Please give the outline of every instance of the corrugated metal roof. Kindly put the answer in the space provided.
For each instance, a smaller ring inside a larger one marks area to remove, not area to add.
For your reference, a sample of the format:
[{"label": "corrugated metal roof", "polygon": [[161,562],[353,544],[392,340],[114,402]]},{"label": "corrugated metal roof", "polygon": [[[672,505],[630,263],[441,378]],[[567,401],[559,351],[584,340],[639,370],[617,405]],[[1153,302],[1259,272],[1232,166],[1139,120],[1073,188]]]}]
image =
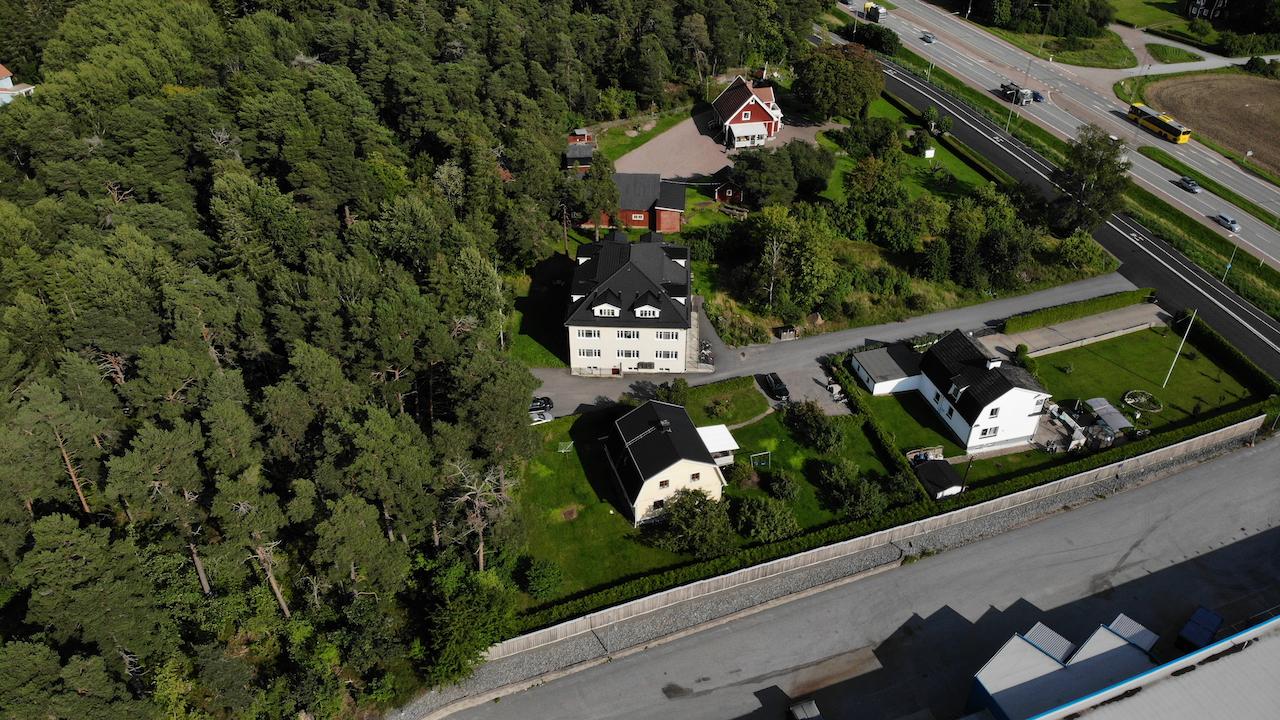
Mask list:
[{"label": "corrugated metal roof", "polygon": [[1042,623],[1038,622],[1022,637],[1059,662],[1065,664],[1067,660],[1076,649],[1075,645]]},{"label": "corrugated metal roof", "polygon": [[1087,404],[1111,430],[1118,432],[1133,427],[1132,423],[1106,399],[1100,397],[1086,400]]},{"label": "corrugated metal roof", "polygon": [[1110,629],[1134,645],[1145,651],[1150,651],[1159,638],[1156,634],[1122,613],[1109,625]]}]

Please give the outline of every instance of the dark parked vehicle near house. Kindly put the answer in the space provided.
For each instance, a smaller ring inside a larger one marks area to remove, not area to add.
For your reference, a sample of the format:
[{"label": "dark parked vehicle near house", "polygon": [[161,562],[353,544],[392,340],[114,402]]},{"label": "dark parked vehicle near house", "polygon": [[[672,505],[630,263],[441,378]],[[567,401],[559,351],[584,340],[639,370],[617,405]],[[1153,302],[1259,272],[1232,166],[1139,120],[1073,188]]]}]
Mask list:
[{"label": "dark parked vehicle near house", "polygon": [[767,395],[780,402],[790,402],[789,390],[777,373],[769,373],[760,377],[760,383]]},{"label": "dark parked vehicle near house", "polygon": [[547,411],[553,409],[554,405],[553,401],[549,397],[541,396],[535,396],[532,400],[529,407],[529,412]]}]

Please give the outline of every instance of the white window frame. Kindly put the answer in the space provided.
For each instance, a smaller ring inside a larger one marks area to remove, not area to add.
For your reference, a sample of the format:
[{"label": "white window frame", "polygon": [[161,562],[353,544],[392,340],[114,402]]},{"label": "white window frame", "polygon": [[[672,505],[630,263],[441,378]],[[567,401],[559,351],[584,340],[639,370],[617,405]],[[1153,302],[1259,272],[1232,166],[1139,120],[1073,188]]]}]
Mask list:
[{"label": "white window frame", "polygon": [[645,221],[645,216],[641,213],[631,213],[631,221]]},{"label": "white window frame", "polygon": [[589,339],[593,338],[598,339],[600,336],[600,329],[589,329],[579,328],[577,331],[577,337],[580,338]]},{"label": "white window frame", "polygon": [[655,339],[660,340],[680,340],[680,335],[678,331],[672,331],[660,330],[655,332]]},{"label": "white window frame", "polygon": [[652,308],[641,308],[636,310],[636,316],[639,318],[655,318],[659,317],[659,310]]},{"label": "white window frame", "polygon": [[741,120],[745,121],[749,121],[751,117],[751,111],[743,111],[741,115]]},{"label": "white window frame", "polygon": [[998,427],[990,427],[981,429],[980,438],[988,438],[995,437],[998,433]]},{"label": "white window frame", "polygon": [[991,408],[988,417],[991,418],[997,418],[999,413],[999,408]]},{"label": "white window frame", "polygon": [[617,349],[617,358],[622,359],[638,359],[640,355],[639,350],[625,349]]},{"label": "white window frame", "polygon": [[639,339],[640,335],[638,330],[617,330],[616,335],[617,339]]},{"label": "white window frame", "polygon": [[655,353],[655,359],[679,359],[678,351],[672,350],[657,350]]},{"label": "white window frame", "polygon": [[578,355],[581,357],[592,357],[596,358],[601,357],[601,350],[597,348],[578,348]]},{"label": "white window frame", "polygon": [[733,191],[730,187],[725,190],[725,194],[728,198],[733,196]]},{"label": "white window frame", "polygon": [[616,308],[599,306],[594,309],[596,317],[618,317],[618,311]]}]

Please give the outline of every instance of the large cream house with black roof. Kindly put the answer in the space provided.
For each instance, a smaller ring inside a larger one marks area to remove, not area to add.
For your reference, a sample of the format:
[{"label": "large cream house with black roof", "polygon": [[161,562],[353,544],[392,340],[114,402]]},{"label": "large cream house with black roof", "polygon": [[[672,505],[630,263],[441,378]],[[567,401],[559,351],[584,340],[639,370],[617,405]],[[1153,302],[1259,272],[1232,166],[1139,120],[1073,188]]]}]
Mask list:
[{"label": "large cream house with black roof", "polygon": [[689,257],[688,248],[663,242],[660,235],[651,233],[639,243],[631,243],[626,234],[615,230],[605,241],[580,247],[570,291],[570,305],[566,322],[571,372],[580,375],[619,375],[632,372],[681,373],[686,372],[689,335],[692,323]]},{"label": "large cream house with black roof", "polygon": [[684,489],[704,491],[712,500],[720,500],[725,480],[703,436],[695,426],[683,406],[651,400],[620,417],[615,424],[615,433],[611,440],[610,460],[624,496],[629,505],[633,523],[637,525],[654,519],[662,513],[666,504],[677,491]]}]

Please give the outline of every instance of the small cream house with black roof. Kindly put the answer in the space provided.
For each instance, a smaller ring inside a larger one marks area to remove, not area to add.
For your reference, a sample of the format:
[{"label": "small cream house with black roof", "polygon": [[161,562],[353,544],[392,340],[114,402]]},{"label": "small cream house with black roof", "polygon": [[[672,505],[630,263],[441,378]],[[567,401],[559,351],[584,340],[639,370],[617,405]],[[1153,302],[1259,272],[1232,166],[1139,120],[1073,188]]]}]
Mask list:
[{"label": "small cream house with black roof", "polygon": [[637,525],[654,519],[661,514],[665,504],[677,491],[684,489],[701,490],[714,500],[721,499],[724,480],[720,467],[713,458],[703,439],[683,406],[651,400],[624,415],[616,421],[609,455],[622,492],[630,508],[633,523]]},{"label": "small cream house with black roof", "polygon": [[578,375],[618,375],[631,372],[682,373],[686,371],[687,345],[693,317],[690,305],[691,278],[688,248],[663,242],[660,234],[650,233],[641,242],[632,243],[622,231],[614,231],[605,241],[580,247],[570,290],[570,304],[566,322],[571,372]]}]

